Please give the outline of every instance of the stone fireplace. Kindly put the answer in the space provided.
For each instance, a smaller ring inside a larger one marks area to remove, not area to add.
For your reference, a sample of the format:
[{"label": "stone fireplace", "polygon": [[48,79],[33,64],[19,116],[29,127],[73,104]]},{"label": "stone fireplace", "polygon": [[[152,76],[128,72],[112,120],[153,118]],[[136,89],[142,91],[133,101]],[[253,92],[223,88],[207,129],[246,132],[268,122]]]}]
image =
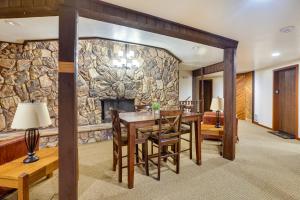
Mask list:
[{"label": "stone fireplace", "polygon": [[[124,67],[118,67],[114,66],[112,61],[116,58],[120,50],[125,51],[126,47],[126,43],[102,39],[87,39],[79,41],[78,51],[78,80],[77,84],[78,104],[78,126],[88,126],[99,125],[107,120],[102,121],[102,100],[117,100],[122,102],[109,103],[121,105],[126,102],[130,112],[134,109],[133,99],[135,104],[149,104],[154,101],[159,100],[162,106],[175,105],[179,103],[178,98],[179,92],[178,81],[178,68],[179,60],[164,49],[132,44],[128,44],[128,49],[134,52],[135,58],[138,62],[140,66]],[[47,103],[50,115],[53,122],[52,128],[58,126],[58,43],[57,41],[28,41],[23,44],[16,44],[5,42],[0,42],[0,131],[9,131],[16,108],[19,102],[34,100]]]},{"label": "stone fireplace", "polygon": [[104,123],[111,122],[111,118],[110,111],[112,109],[116,109],[120,111],[121,112],[132,112],[135,110],[134,103],[134,99],[103,99],[105,100],[101,100],[102,106],[101,120],[103,124]]}]

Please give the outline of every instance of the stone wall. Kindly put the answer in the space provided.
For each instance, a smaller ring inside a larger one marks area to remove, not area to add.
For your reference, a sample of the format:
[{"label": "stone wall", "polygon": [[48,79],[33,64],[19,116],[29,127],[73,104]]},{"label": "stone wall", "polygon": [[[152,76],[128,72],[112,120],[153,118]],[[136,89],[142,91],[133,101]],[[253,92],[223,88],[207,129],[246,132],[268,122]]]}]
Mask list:
[{"label": "stone wall", "polygon": [[[161,49],[139,45],[133,45],[129,44],[128,49],[135,51],[135,58],[139,61],[140,67],[125,68],[115,67],[112,64],[112,60],[117,57],[117,53],[121,50],[125,51],[125,43],[98,39],[92,39],[79,41],[79,64],[78,89],[79,125],[97,124],[101,123],[101,99],[114,98],[124,98],[135,99],[135,104],[141,104],[150,103],[156,99],[160,100],[162,105],[176,105],[178,102],[178,65],[179,61],[167,52]],[[58,105],[57,94],[58,88],[57,75],[58,63],[58,41],[39,41],[37,42],[29,42],[22,44],[0,43],[0,131],[4,131],[9,130],[17,104],[24,101],[35,100],[46,102],[53,122],[53,126],[57,127]]]}]

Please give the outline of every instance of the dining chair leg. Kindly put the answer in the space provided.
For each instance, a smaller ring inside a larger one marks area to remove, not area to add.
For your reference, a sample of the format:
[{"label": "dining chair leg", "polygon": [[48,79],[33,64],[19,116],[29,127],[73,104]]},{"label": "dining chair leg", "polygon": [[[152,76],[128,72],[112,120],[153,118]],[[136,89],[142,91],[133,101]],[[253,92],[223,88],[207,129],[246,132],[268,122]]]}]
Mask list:
[{"label": "dining chair leg", "polygon": [[122,181],[122,146],[118,146],[118,179],[121,184]]},{"label": "dining chair leg", "polygon": [[148,141],[147,141],[142,145],[144,146],[143,150],[143,154],[145,165],[146,175],[149,176],[149,167],[148,152]]},{"label": "dining chair leg", "polygon": [[161,161],[161,147],[159,143],[158,152],[158,159],[157,163],[158,161],[157,165],[158,169],[158,174],[157,178],[158,182],[160,179],[160,175]]},{"label": "dining chair leg", "polygon": [[189,149],[190,153],[190,159],[192,159],[192,140],[193,142],[192,135],[192,130],[190,130],[190,138],[189,147],[190,151]]},{"label": "dining chair leg", "polygon": [[153,141],[151,141],[151,155],[153,155],[154,154]]},{"label": "dining chair leg", "polygon": [[116,146],[114,142],[113,144],[113,171],[116,171],[117,159],[115,152],[116,152]]},{"label": "dining chair leg", "polygon": [[176,173],[179,174],[180,166],[180,142],[178,142],[176,146],[177,153],[176,160]]},{"label": "dining chair leg", "polygon": [[138,165],[139,161],[139,151],[138,144],[136,144],[136,150],[135,148],[136,156],[136,162]]},{"label": "dining chair leg", "polygon": [[[168,146],[164,146],[162,149],[162,150],[164,154],[164,155],[168,153]],[[163,161],[166,162],[167,162],[167,157],[163,158]]]}]

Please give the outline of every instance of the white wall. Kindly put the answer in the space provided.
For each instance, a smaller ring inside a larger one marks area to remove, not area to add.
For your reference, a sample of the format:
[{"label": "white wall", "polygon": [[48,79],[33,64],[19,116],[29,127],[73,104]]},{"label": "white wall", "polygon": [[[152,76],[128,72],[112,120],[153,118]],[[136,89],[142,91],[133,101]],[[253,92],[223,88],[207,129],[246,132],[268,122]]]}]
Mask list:
[{"label": "white wall", "polygon": [[179,100],[182,101],[186,100],[189,96],[191,98],[188,100],[192,100],[192,81],[193,83],[192,71],[180,70],[179,73]]},{"label": "white wall", "polygon": [[[285,67],[297,64],[300,64],[300,60],[296,62],[290,63],[284,65],[276,66],[267,69],[257,70],[255,72],[255,96],[254,103],[255,101],[254,114],[255,118],[258,123],[268,127],[272,128],[273,96],[273,70],[276,69]],[[300,117],[300,113],[298,109],[298,114]],[[298,124],[300,124],[300,118],[299,116],[299,120]],[[299,85],[299,89],[298,94],[300,91],[300,87]],[[300,132],[299,131],[298,136],[300,136]],[[300,131],[300,128],[297,129]],[[299,83],[300,85],[300,80]]]},{"label": "white wall", "polygon": [[213,97],[219,97],[223,98],[223,77],[214,77],[213,79],[212,77],[213,83]]}]

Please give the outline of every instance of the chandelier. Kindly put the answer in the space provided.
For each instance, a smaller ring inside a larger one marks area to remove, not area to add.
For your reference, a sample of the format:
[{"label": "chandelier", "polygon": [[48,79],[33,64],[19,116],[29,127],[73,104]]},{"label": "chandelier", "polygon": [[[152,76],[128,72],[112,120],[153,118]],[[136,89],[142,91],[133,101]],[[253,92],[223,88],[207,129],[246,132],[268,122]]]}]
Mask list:
[{"label": "chandelier", "polygon": [[118,53],[118,54],[117,58],[113,59],[112,64],[114,65],[112,66],[119,67],[131,68],[134,67],[139,67],[139,62],[135,59],[135,55],[134,51],[130,50],[127,49],[129,49],[129,45],[127,44],[125,44],[125,52],[124,52],[120,50]]}]

